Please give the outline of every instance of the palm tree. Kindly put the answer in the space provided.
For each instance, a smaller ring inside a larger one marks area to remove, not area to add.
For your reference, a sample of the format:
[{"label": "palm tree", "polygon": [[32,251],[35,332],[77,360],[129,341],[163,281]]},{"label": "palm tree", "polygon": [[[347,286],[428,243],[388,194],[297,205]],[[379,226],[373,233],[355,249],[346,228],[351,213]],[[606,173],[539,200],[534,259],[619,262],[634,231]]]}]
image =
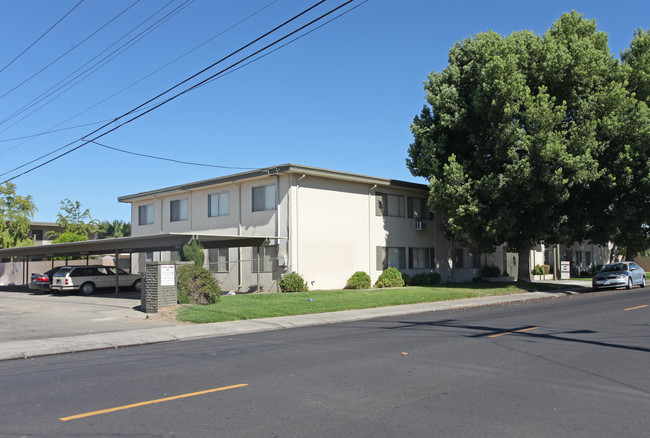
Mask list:
[{"label": "palm tree", "polygon": [[131,232],[131,226],[130,222],[126,222],[119,220],[113,220],[112,222],[106,221],[101,222],[98,228],[99,238],[111,238],[126,237],[130,236]]}]

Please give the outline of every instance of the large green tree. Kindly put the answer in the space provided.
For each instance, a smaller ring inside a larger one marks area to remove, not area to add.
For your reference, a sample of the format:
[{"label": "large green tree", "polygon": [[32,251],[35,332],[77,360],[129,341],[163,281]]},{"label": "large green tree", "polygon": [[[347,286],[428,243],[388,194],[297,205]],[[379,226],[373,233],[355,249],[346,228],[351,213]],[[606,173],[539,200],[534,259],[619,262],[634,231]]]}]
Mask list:
[{"label": "large green tree", "polygon": [[33,245],[33,241],[30,236],[30,224],[34,214],[37,210],[35,205],[31,196],[23,196],[16,194],[16,185],[12,183],[8,182],[0,186],[0,248],[8,248]]},{"label": "large green tree", "polygon": [[[425,85],[427,104],[411,126],[415,141],[410,146],[407,164],[412,173],[430,180],[429,206],[445,215],[447,232],[456,239],[462,239],[475,250],[492,251],[495,246],[506,243],[520,254],[519,279],[530,279],[529,264],[530,248],[541,242],[572,241],[601,232],[610,237],[604,226],[592,217],[612,204],[603,198],[599,207],[595,189],[611,181],[611,168],[602,165],[611,150],[611,139],[621,132],[621,120],[616,118],[637,105],[636,99],[624,88],[625,78],[618,62],[610,55],[606,34],[598,31],[594,20],[584,20],[581,14],[564,13],[542,37],[526,30],[505,37],[493,32],[482,33],[457,43],[450,49],[448,66],[441,72],[431,72]],[[628,165],[636,156],[632,154],[620,166]],[[618,150],[626,150],[624,140]],[[582,197],[588,198],[591,203],[583,203]]]}]

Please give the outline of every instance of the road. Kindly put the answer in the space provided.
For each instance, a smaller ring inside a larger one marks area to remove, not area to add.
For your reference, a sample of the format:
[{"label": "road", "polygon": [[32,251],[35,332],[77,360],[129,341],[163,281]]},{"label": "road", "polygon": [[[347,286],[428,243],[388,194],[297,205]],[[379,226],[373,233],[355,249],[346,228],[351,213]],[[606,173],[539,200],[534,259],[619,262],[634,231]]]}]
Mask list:
[{"label": "road", "polygon": [[563,436],[579,437],[650,436],[650,383],[648,378],[650,345],[650,288],[640,290],[590,293],[567,298],[332,325],[12,361],[0,362],[0,436],[347,436],[536,437]]}]

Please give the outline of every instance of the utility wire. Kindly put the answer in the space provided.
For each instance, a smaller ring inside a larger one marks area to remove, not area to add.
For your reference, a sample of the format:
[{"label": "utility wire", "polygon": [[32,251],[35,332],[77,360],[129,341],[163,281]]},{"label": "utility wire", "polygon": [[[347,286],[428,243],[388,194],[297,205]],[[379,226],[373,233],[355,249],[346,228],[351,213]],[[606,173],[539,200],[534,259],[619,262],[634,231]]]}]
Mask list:
[{"label": "utility wire", "polygon": [[39,41],[45,36],[79,6],[86,0],[81,0],[69,11],[53,25],[18,55],[4,67],[0,70],[0,74],[29,50]]},{"label": "utility wire", "polygon": [[141,0],[135,0],[132,4],[92,33],[85,38],[80,42],[61,55],[57,58],[41,69],[26,79],[22,82],[0,96],[0,100],[5,97],[53,65],[64,57],[83,44],[103,29],[130,9]]},{"label": "utility wire", "polygon": [[127,154],[148,158],[178,163],[182,164],[214,168],[229,169],[256,170],[256,168],[242,167],[237,167],[216,165],[183,161],[174,159],[151,155],[138,153],[110,146],[95,141],[90,142],[102,147]]},{"label": "utility wire", "polygon": [[[280,0],[272,0],[272,1],[234,24],[225,29],[181,55],[165,64],[153,71],[127,86],[98,102],[61,122],[45,131],[40,133],[17,137],[10,139],[0,139],[0,143],[25,139],[29,139],[56,132],[112,121],[114,119],[103,120],[61,129],[55,129],[73,119],[108,101],[112,98],[120,94],[164,69],[222,35],[243,23]],[[0,152],[0,155],[21,146],[27,142],[24,142]]]},{"label": "utility wire", "polygon": [[53,89],[76,73],[132,32],[176,0],[172,0],[145,20],[132,29],[124,36],[73,72],[23,107],[1,121],[0,125],[4,124],[48,98],[63,89],[60,93],[33,111],[4,129],[0,132],[4,132],[42,108],[64,93],[84,80],[115,58],[120,55],[148,35],[195,0],[187,0],[141,32],[129,40],[85,70],[56,89]]},{"label": "utility wire", "polygon": [[[326,1],[322,0],[315,4],[288,20],[242,47],[190,77],[177,84],[137,107],[110,121],[81,138],[68,143],[50,152],[1,174],[3,176],[24,167],[34,163],[55,153],[67,148],[80,141],[86,142],[37,166],[8,180],[15,179],[52,161],[56,160],[81,147],[89,143],[85,138],[93,135],[112,124],[116,124],[119,120],[140,110],[147,105],[176,88],[215,66],[220,63],[239,52],[298,18]],[[120,127],[122,125],[118,125],[100,136],[96,137],[92,140],[98,139]]]},{"label": "utility wire", "polygon": [[[46,156],[63,149],[79,141],[83,141],[83,143],[44,162],[4,181],[3,184],[31,172],[75,151],[103,137],[125,125],[130,123],[177,98],[186,93],[195,89],[254,56],[317,22],[347,5],[356,0],[349,0],[331,10],[257,51],[215,74],[165,100],[136,116],[98,135],[91,139],[85,139],[113,123],[117,123],[121,119],[133,113],[137,110],[148,104],[203,72],[235,54],[254,43],[252,42],[237,50],[221,60],[214,63],[209,67],[196,74],[128,112],[116,118],[111,122],[97,129],[80,139],[67,144],[50,153],[45,155]],[[323,0],[270,31],[263,35],[265,36],[269,34],[297,18],[325,1],[326,0]],[[0,175],[1,176],[26,166],[26,163]],[[30,161],[29,165],[40,158]],[[259,41],[260,37],[253,42]]]}]

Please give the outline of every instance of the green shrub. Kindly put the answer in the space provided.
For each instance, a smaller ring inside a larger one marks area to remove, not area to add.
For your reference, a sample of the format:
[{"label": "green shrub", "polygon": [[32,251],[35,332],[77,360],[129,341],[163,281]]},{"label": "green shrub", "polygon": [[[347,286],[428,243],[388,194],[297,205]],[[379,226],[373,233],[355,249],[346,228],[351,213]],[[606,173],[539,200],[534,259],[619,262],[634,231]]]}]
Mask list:
[{"label": "green shrub", "polygon": [[535,264],[532,274],[535,275],[544,275],[543,273],[544,271],[541,265],[537,264],[536,266]]},{"label": "green shrub", "polygon": [[198,304],[212,304],[217,302],[221,294],[221,290],[217,281],[209,270],[195,265],[185,265],[179,267],[177,281],[178,303],[183,304],[191,303]]},{"label": "green shrub", "polygon": [[420,273],[413,276],[411,281],[411,285],[418,286],[425,286],[439,284],[441,281],[441,277],[439,273],[435,272],[429,273]]},{"label": "green shrub", "polygon": [[280,280],[279,285],[282,292],[300,292],[309,290],[307,284],[299,274],[294,272],[290,272],[292,273],[287,274]]},{"label": "green shrub", "polygon": [[197,240],[193,240],[184,245],[179,253],[179,258],[183,261],[193,261],[197,267],[203,267],[204,261],[204,248]]},{"label": "green shrub", "polygon": [[501,274],[500,269],[496,266],[485,265],[481,270],[481,276],[484,277],[499,277]]},{"label": "green shrub", "polygon": [[366,272],[362,271],[357,271],[349,278],[346,284],[345,289],[369,289],[371,286],[371,278]]},{"label": "green shrub", "polygon": [[404,286],[404,280],[400,271],[397,268],[391,267],[382,272],[375,285],[379,288],[394,287],[400,287]]},{"label": "green shrub", "polygon": [[404,280],[404,285],[406,286],[411,284],[411,279],[410,275],[404,272],[401,272],[403,280]]},{"label": "green shrub", "polygon": [[543,266],[542,264],[543,275],[546,275],[550,273],[550,266],[546,264],[544,264]]}]

